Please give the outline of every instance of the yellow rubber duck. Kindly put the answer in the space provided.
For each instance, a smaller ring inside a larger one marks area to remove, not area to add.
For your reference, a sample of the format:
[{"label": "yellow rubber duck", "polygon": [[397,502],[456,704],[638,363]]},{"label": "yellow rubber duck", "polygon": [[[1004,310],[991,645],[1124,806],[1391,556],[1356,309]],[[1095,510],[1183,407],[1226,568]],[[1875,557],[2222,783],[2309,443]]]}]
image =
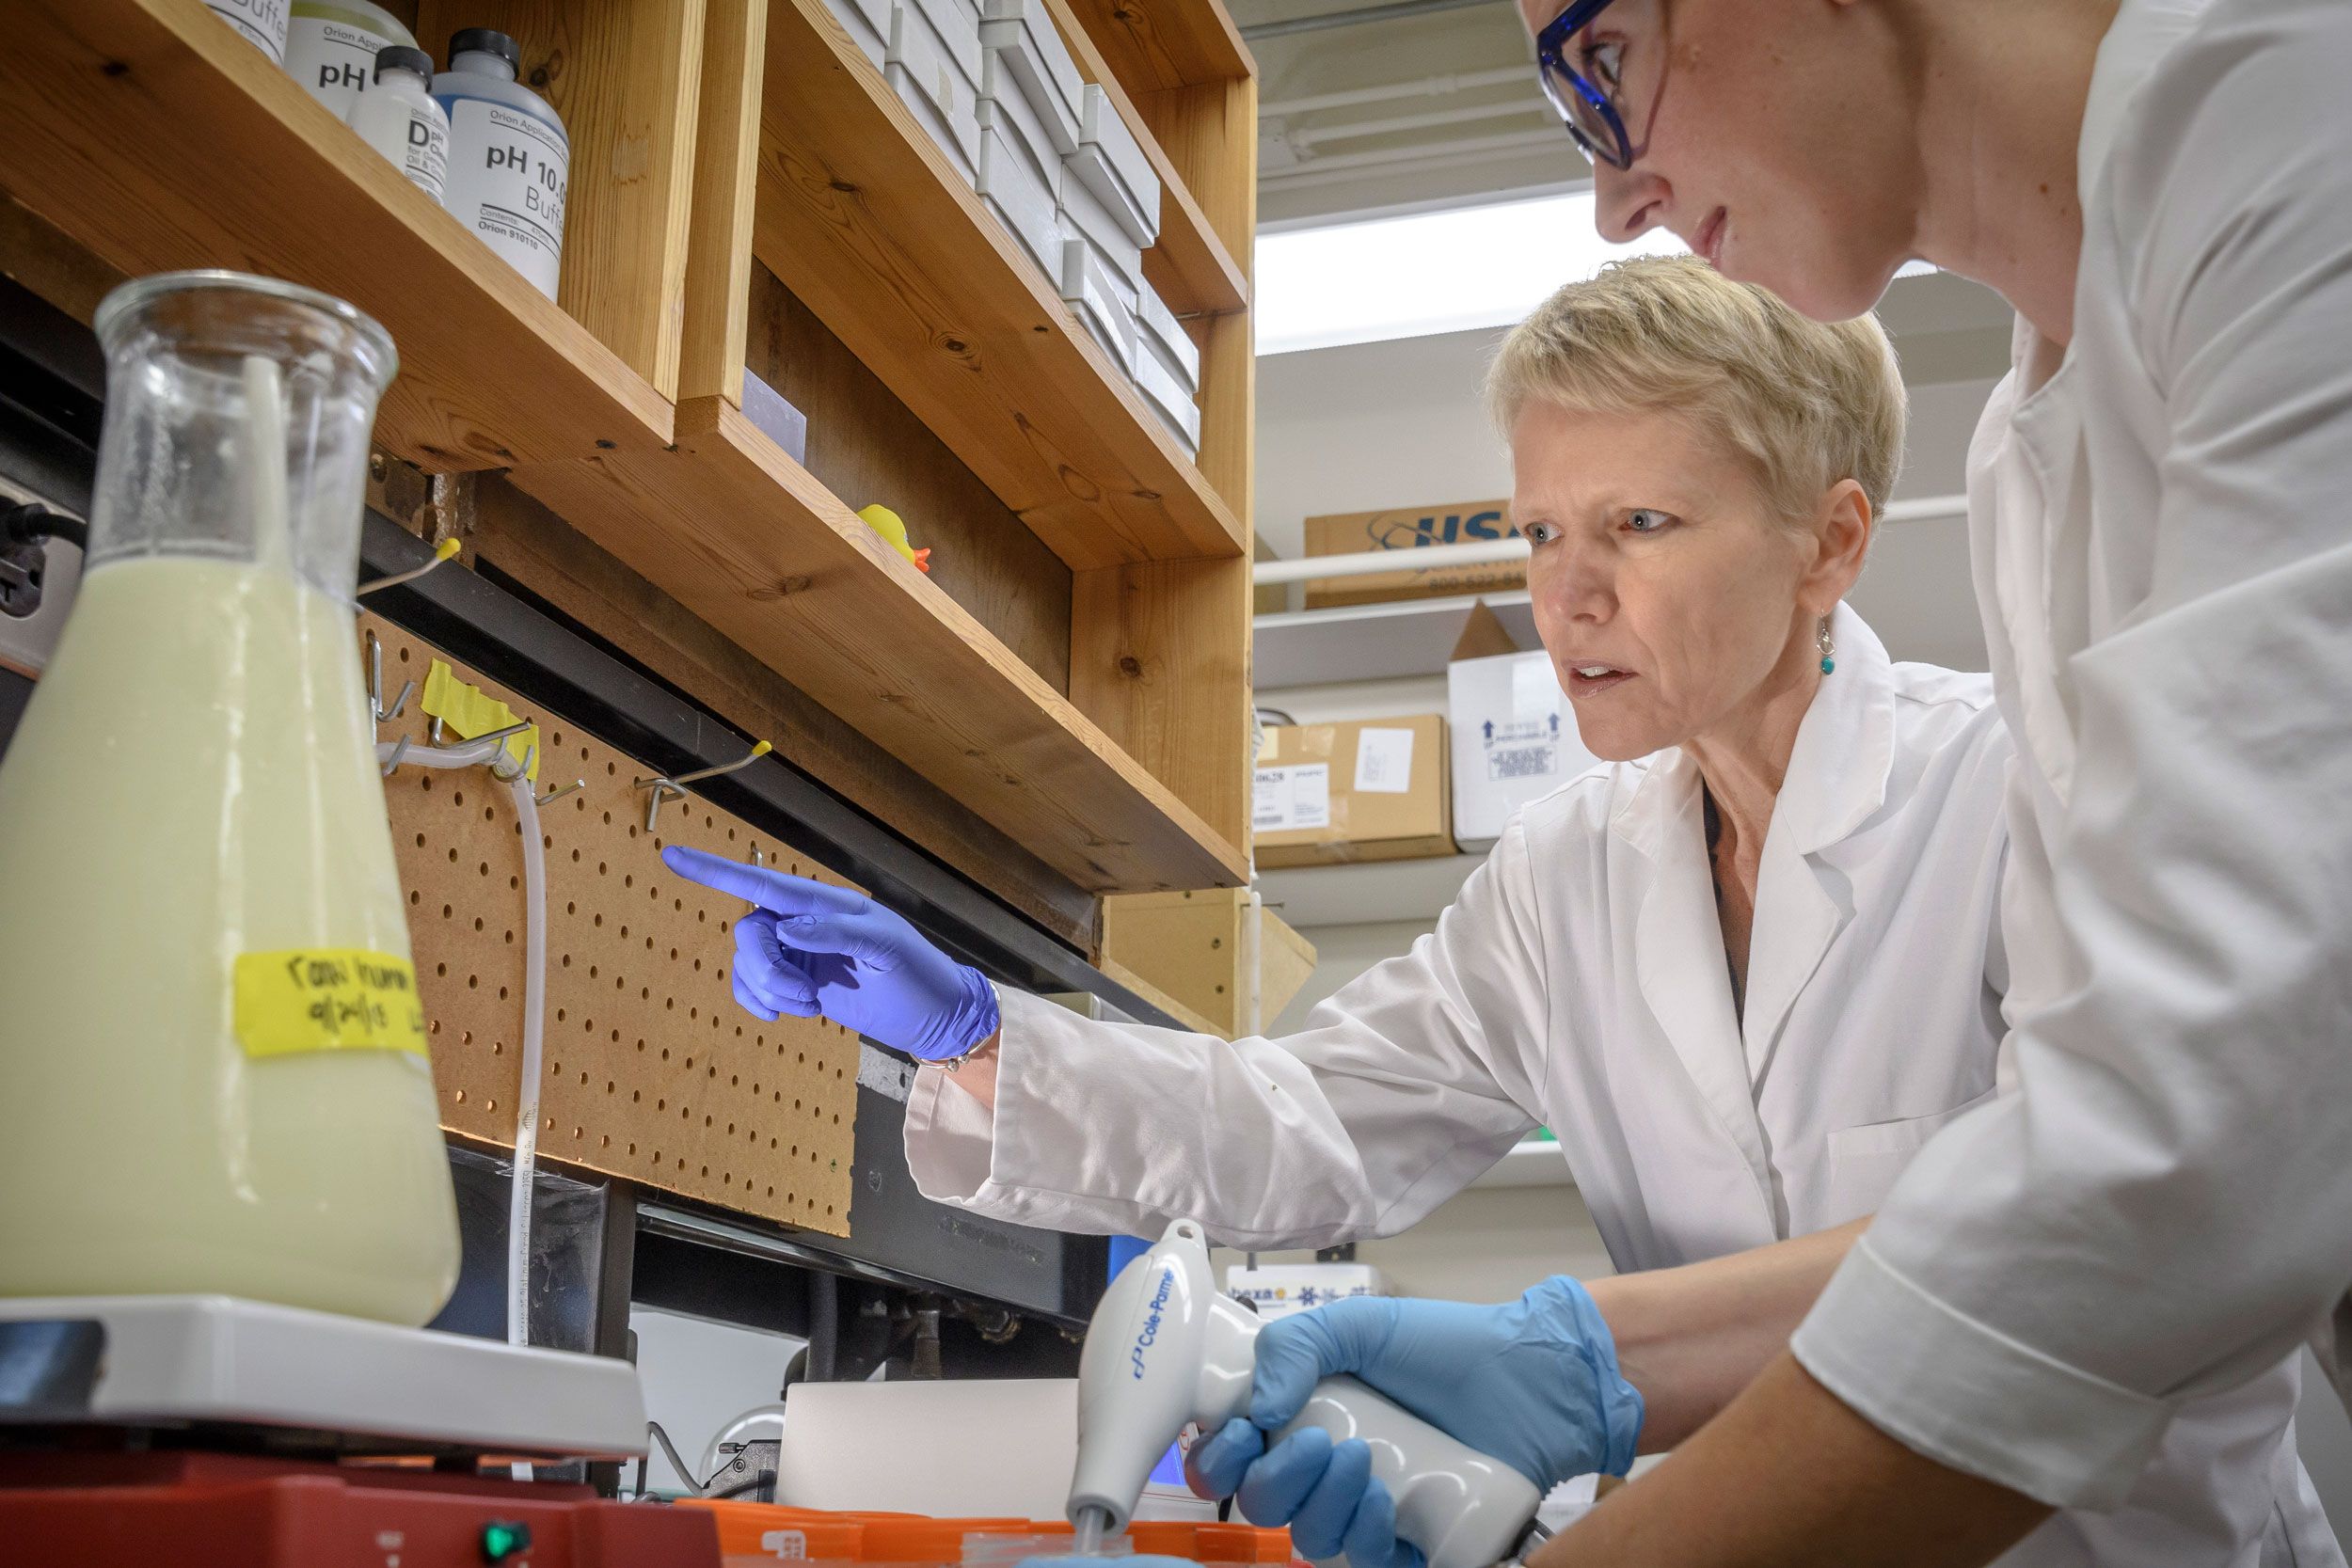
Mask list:
[{"label": "yellow rubber duck", "polygon": [[879,504],[871,504],[860,510],[856,515],[888,544],[920,571],[929,574],[931,550],[928,547],[918,550],[911,547],[906,526],[902,518],[891,509]]}]

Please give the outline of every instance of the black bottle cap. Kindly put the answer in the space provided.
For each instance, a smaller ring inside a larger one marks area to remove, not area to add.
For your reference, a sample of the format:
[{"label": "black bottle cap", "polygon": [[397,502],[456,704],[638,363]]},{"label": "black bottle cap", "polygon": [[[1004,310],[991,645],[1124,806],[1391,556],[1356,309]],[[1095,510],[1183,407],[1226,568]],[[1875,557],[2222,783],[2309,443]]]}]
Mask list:
[{"label": "black bottle cap", "polygon": [[453,66],[459,55],[470,52],[489,53],[503,58],[518,74],[520,66],[519,49],[515,40],[505,33],[490,28],[467,28],[454,33],[450,40],[449,56]]},{"label": "black bottle cap", "polygon": [[421,49],[391,44],[377,52],[373,75],[379,80],[387,70],[402,70],[413,71],[430,81],[435,72],[431,56]]}]

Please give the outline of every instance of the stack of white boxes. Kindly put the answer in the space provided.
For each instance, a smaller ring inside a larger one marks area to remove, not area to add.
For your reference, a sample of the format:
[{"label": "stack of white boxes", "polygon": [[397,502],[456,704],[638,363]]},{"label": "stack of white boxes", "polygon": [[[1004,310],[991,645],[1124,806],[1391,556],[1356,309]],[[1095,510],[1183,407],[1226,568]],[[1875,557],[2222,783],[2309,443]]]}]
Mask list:
[{"label": "stack of white boxes", "polygon": [[1042,0],[827,0],[833,11],[1001,223],[1056,286],[1089,332],[1136,385],[1188,455],[1198,457],[1200,435],[1199,350],[1143,276],[1142,255],[1158,238],[1162,191],[1151,160],[1101,87],[1086,82]]},{"label": "stack of white boxes", "polygon": [[1134,370],[1135,383],[1189,456],[1198,459],[1200,436],[1200,413],[1199,405],[1200,350],[1152,288],[1146,282],[1139,289],[1137,349]]},{"label": "stack of white boxes", "polygon": [[984,204],[1049,278],[1061,272],[1060,199],[1065,178],[1063,150],[1076,145],[1079,112],[1086,86],[1058,32],[1038,0],[985,0],[979,32],[983,51],[979,101],[982,144],[978,187]]},{"label": "stack of white boxes", "polygon": [[889,42],[892,33],[892,14],[897,0],[828,0],[829,8],[852,39],[877,68],[885,68]]},{"label": "stack of white boxes", "polygon": [[977,183],[980,145],[977,99],[981,63],[977,0],[830,0],[837,13],[857,13],[850,30],[866,43],[874,11],[887,3],[889,13],[882,57],[886,81],[968,183]]}]

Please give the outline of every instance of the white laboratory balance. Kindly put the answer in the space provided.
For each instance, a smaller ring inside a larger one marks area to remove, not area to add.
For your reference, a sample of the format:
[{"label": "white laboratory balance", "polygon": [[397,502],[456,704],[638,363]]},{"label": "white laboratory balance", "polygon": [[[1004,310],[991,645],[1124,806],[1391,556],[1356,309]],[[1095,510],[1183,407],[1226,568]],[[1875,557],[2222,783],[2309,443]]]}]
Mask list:
[{"label": "white laboratory balance", "polygon": [[0,1536],[24,1560],[87,1568],[439,1568],[504,1563],[569,1568],[621,1561],[655,1568],[718,1568],[717,1537],[700,1511],[604,1500],[586,1485],[485,1476],[484,1464],[622,1461],[644,1454],[647,1424],[636,1369],[623,1361],[408,1328],[220,1295],[0,1299]]},{"label": "white laboratory balance", "polygon": [[412,1455],[440,1460],[624,1461],[645,1452],[646,1418],[637,1370],[618,1359],[500,1342],[223,1296],[0,1299],[0,1446],[30,1430],[114,1433],[147,1445],[174,1434],[243,1449],[327,1457]]}]

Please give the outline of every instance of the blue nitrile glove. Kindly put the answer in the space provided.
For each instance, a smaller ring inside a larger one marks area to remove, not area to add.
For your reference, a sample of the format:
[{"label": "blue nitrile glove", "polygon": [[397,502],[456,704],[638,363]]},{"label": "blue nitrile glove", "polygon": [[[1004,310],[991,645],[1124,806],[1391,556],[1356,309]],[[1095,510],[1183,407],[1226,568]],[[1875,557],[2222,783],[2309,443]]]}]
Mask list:
[{"label": "blue nitrile glove", "polygon": [[943,954],[901,917],[863,894],[684,847],[664,848],[661,860],[674,873],[759,907],[736,922],[737,959],[731,980],[737,1001],[760,1020],[818,1016],[925,1061],[960,1058],[996,1033],[1001,1020],[994,991],[982,974]]},{"label": "blue nitrile glove", "polygon": [[1334,1444],[1327,1433],[1306,1429],[1266,1450],[1263,1434],[1289,1423],[1326,1376],[1353,1374],[1416,1416],[1526,1475],[1540,1490],[1592,1471],[1623,1476],[1633,1460],[1644,1414],[1640,1395],[1619,1373],[1611,1332],[1581,1282],[1562,1275],[1531,1288],[1517,1303],[1497,1307],[1377,1297],[1353,1298],[1268,1323],[1259,1336],[1250,1413],[1194,1446],[1186,1464],[1195,1489],[1215,1497],[1236,1495],[1244,1514],[1259,1525],[1289,1524],[1301,1555],[1318,1560],[1344,1553],[1355,1568],[1421,1568],[1422,1553],[1395,1538],[1394,1499],[1370,1474],[1370,1449],[1359,1439]]}]

